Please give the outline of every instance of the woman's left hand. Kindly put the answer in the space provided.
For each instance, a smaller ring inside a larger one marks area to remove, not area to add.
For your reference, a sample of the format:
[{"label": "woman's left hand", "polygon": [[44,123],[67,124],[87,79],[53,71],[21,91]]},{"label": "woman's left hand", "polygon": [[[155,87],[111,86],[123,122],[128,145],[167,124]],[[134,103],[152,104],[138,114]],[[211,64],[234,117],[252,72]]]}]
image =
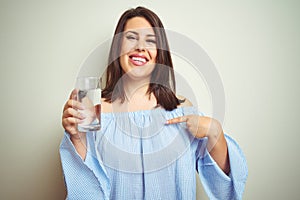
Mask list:
[{"label": "woman's left hand", "polygon": [[221,124],[216,120],[212,118],[203,116],[195,115],[189,115],[185,116],[179,117],[167,120],[167,124],[174,124],[179,123],[186,122],[187,128],[189,132],[197,138],[207,137],[208,139],[207,145],[207,149],[212,157],[216,162],[221,169],[227,174],[229,173],[230,169],[228,154],[227,143],[223,131]]},{"label": "woman's left hand", "polygon": [[219,136],[219,134],[223,132],[220,123],[216,120],[212,118],[203,116],[195,115],[187,115],[185,116],[179,117],[168,120],[167,119],[167,124],[174,124],[179,123],[186,122],[187,128],[191,134],[197,138],[198,138],[209,137],[207,138]]}]

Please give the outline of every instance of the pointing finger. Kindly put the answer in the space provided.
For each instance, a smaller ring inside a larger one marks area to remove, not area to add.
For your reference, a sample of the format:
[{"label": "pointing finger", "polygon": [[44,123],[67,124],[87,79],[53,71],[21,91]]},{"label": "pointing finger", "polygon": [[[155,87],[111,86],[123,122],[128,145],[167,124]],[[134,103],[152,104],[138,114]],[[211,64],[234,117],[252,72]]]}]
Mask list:
[{"label": "pointing finger", "polygon": [[173,124],[185,122],[187,121],[187,117],[185,116],[181,116],[183,117],[179,117],[167,120],[166,124]]}]

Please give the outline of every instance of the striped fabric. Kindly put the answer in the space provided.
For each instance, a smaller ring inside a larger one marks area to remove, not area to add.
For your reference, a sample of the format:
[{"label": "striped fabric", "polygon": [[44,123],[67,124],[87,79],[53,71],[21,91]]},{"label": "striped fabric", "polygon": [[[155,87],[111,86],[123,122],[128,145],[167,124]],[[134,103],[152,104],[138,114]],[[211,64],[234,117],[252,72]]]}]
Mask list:
[{"label": "striped fabric", "polygon": [[189,114],[200,114],[194,107],[185,107],[167,111],[160,109],[123,113],[102,113],[101,118],[102,127],[100,131],[87,133],[87,154],[85,160],[81,159],[70,140],[68,133],[64,135],[60,148],[61,159],[67,192],[67,199],[86,200],[102,199],[123,200],[143,199],[148,200],[191,200],[196,198],[196,187],[195,170],[199,172],[200,179],[207,194],[210,199],[242,199],[245,184],[248,172],[245,158],[237,143],[229,136],[225,135],[228,146],[231,172],[227,177],[212,158],[206,148],[207,138],[196,139],[186,130],[185,123],[166,125],[165,120]]}]

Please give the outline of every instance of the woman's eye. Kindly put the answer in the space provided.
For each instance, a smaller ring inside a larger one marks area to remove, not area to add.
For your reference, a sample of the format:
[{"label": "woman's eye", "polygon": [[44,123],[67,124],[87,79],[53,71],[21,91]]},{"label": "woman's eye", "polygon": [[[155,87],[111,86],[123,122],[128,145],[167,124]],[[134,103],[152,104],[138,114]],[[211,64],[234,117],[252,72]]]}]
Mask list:
[{"label": "woman's eye", "polygon": [[152,44],[156,44],[156,40],[150,39],[149,39],[145,41],[147,41],[147,42]]},{"label": "woman's eye", "polygon": [[129,35],[125,37],[129,40],[136,40],[138,39],[134,36]]}]

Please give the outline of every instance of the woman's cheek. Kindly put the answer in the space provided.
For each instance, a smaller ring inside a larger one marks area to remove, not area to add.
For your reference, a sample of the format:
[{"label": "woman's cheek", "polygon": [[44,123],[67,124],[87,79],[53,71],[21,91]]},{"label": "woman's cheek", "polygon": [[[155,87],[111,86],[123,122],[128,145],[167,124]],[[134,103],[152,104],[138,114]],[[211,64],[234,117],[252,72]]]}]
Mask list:
[{"label": "woman's cheek", "polygon": [[135,45],[133,42],[125,41],[123,41],[121,49],[121,55],[127,54],[134,49]]},{"label": "woman's cheek", "polygon": [[157,50],[155,49],[151,50],[149,50],[149,52],[154,63],[156,62]]}]

